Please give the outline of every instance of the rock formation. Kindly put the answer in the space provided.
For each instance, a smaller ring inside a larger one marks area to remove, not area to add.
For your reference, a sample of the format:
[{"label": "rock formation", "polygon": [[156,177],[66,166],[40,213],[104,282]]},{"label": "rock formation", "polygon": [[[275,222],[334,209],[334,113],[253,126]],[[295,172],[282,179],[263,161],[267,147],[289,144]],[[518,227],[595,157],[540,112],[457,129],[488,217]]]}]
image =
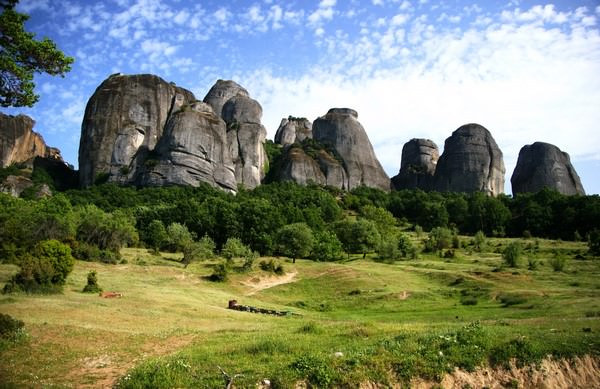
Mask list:
[{"label": "rock formation", "polygon": [[466,124],[457,129],[445,142],[444,151],[438,161],[434,179],[434,190],[440,191],[467,192],[481,191],[491,195],[496,195],[504,192],[504,178],[505,170],[502,153],[489,131],[479,124]]},{"label": "rock formation", "polygon": [[563,152],[557,147],[551,144],[540,142],[536,142],[531,145],[526,145],[520,150],[516,167],[511,178],[512,191],[514,195],[525,192],[536,192],[546,187],[557,191],[566,195],[585,194],[585,192],[578,175],[571,163],[569,155],[565,152]]},{"label": "rock formation", "polygon": [[202,102],[196,102],[191,104],[189,108],[175,112],[170,117],[166,125],[165,130],[153,154],[145,160],[146,171],[140,181],[142,185],[160,186],[170,184],[198,186],[202,182],[230,191],[235,192],[237,188],[234,172],[234,168],[229,151],[225,122],[215,114],[210,106]]},{"label": "rock formation", "polygon": [[356,111],[346,108],[333,108],[324,116],[314,120],[312,131],[314,140],[319,143],[333,150],[341,159],[345,172],[344,183],[340,188],[350,190],[362,185],[386,190],[390,190],[390,181],[376,157],[369,139],[364,129],[357,119],[358,115]]},{"label": "rock formation", "polygon": [[192,93],[154,75],[147,74],[126,76],[118,74],[111,76],[100,85],[88,102],[83,119],[79,153],[80,182],[82,186],[88,186],[94,183],[99,176],[108,175],[108,180],[126,183],[133,182],[144,162],[137,157],[153,149],[159,141],[170,114],[195,100]]},{"label": "rock formation", "polygon": [[433,180],[439,155],[439,151],[437,145],[432,141],[428,139],[412,139],[404,145],[402,151],[400,173],[392,178],[392,184],[396,190],[409,189],[414,189],[431,190],[433,184]]},{"label": "rock formation", "polygon": [[295,118],[291,116],[286,119],[282,119],[282,120],[274,138],[275,143],[285,146],[301,142],[305,139],[312,139],[312,123],[305,118]]},{"label": "rock formation", "polygon": [[25,115],[21,115],[13,116],[0,113],[0,157],[1,167],[6,167],[12,164],[27,162],[32,164],[36,157],[49,158],[63,161],[58,149],[47,146],[42,136],[32,130],[35,124],[34,120]]},{"label": "rock formation", "polygon": [[235,167],[235,177],[238,184],[250,189],[254,188],[260,184],[265,175],[265,169],[269,163],[264,147],[267,131],[261,123],[262,113],[262,108],[258,102],[252,99],[244,88],[232,81],[218,80],[205,97],[204,102],[212,107],[215,113],[219,113],[227,125],[227,136],[229,147],[229,151]]}]

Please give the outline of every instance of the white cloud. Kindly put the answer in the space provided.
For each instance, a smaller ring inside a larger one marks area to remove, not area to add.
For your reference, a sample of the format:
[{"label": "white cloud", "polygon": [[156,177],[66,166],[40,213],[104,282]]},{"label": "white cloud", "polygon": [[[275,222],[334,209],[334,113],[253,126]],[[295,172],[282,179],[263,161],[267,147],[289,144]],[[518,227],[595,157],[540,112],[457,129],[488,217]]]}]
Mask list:
[{"label": "white cloud", "polygon": [[391,18],[391,24],[394,26],[399,26],[405,23],[409,18],[409,16],[405,14],[398,14]]},{"label": "white cloud", "polygon": [[324,21],[333,19],[334,14],[334,10],[333,8],[336,4],[336,0],[322,0],[316,10],[308,16],[308,20],[311,25],[316,26],[320,24]]},{"label": "white cloud", "polygon": [[17,11],[23,12],[29,14],[33,12],[38,10],[47,12],[51,10],[51,8],[49,0],[21,0],[17,5]]},{"label": "white cloud", "polygon": [[185,10],[181,10],[181,11],[177,13],[173,19],[174,22],[179,25],[183,25],[187,21],[190,16],[190,14]]}]

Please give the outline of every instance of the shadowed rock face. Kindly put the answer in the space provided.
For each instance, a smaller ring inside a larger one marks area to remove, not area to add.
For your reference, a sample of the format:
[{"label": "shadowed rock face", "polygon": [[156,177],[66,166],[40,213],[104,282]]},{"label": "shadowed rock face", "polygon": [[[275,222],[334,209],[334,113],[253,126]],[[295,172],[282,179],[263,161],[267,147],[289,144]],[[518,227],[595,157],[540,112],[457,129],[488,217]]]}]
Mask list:
[{"label": "shadowed rock face", "polygon": [[221,112],[221,116],[227,125],[227,135],[229,150],[235,169],[235,177],[238,184],[250,189],[254,188],[260,184],[265,175],[265,168],[268,164],[268,159],[264,147],[267,131],[261,123],[262,113],[262,108],[258,102],[250,98],[247,91],[235,82],[219,80],[211,89],[203,101],[209,104],[215,112]]},{"label": "shadowed rock face", "polygon": [[237,187],[234,172],[234,168],[229,151],[225,122],[213,112],[211,107],[203,102],[192,103],[190,109],[179,111],[171,115],[164,132],[155,150],[156,162],[146,158],[147,171],[139,183],[143,185],[159,186],[169,184],[198,186],[203,182],[228,191],[235,192]]},{"label": "shadowed rock face", "polygon": [[20,115],[14,116],[10,115],[6,115],[0,112],[0,157],[1,167],[6,167],[15,163],[30,162],[33,167],[33,160],[38,157],[54,159],[63,161],[59,150],[55,148],[48,147],[45,143],[41,135],[32,130],[35,124],[34,120],[25,115]]},{"label": "shadowed rock face", "polygon": [[274,138],[274,142],[283,146],[285,146],[301,142],[305,139],[312,138],[312,123],[308,120],[303,118],[301,119],[292,118],[284,119],[282,120]]},{"label": "shadowed rock face", "polygon": [[141,151],[153,150],[161,137],[170,113],[195,100],[194,95],[190,92],[165,81],[155,75],[144,74],[127,76],[117,75],[111,76],[100,85],[88,102],[83,120],[79,154],[80,183],[83,187],[93,184],[99,174],[109,174],[109,180],[125,183],[133,182],[143,162],[136,158]]},{"label": "shadowed rock face", "polygon": [[402,151],[401,167],[398,175],[392,177],[392,184],[396,190],[419,188],[426,191],[431,189],[438,159],[439,159],[439,151],[437,145],[432,141],[428,139],[412,139],[404,145]]},{"label": "shadowed rock face", "polygon": [[315,120],[313,124],[313,139],[318,142],[334,150],[340,156],[345,172],[345,183],[340,187],[349,190],[362,185],[386,190],[390,190],[390,181],[376,157],[369,139],[364,129],[357,119],[358,115],[356,111],[346,108],[332,108],[326,115]]},{"label": "shadowed rock face", "polygon": [[505,170],[502,153],[489,131],[479,124],[467,124],[456,130],[445,142],[444,152],[438,160],[434,180],[434,190],[440,191],[465,192],[482,192],[492,195],[496,195],[504,192],[504,178]]},{"label": "shadowed rock face", "polygon": [[519,193],[530,192],[536,192],[546,187],[557,191],[566,195],[585,194],[585,192],[578,175],[571,163],[569,155],[565,152],[563,152],[557,147],[551,144],[540,142],[536,142],[531,145],[526,145],[520,150],[516,167],[511,178],[512,191],[515,195]]}]

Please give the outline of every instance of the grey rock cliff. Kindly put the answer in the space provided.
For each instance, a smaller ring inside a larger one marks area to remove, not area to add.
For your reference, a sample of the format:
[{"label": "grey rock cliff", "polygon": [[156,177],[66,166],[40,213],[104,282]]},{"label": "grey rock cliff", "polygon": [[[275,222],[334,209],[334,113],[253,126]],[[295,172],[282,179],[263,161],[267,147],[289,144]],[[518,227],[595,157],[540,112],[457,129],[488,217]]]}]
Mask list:
[{"label": "grey rock cliff", "polygon": [[143,74],[141,75],[114,75],[105,80],[96,90],[88,102],[83,121],[79,152],[80,185],[85,186],[92,185],[100,174],[109,174],[109,180],[125,183],[134,181],[143,162],[135,157],[155,148],[161,136],[170,114],[195,100],[192,93],[154,75]]},{"label": "grey rock cliff", "polygon": [[528,192],[536,192],[546,187],[557,191],[566,195],[585,194],[585,192],[578,175],[570,161],[570,157],[566,152],[562,152],[559,148],[551,144],[540,142],[536,142],[531,145],[526,145],[520,150],[516,167],[511,178],[512,191],[515,195],[519,193]]},{"label": "grey rock cliff", "polygon": [[210,106],[201,102],[196,102],[186,109],[172,114],[166,126],[163,134],[153,154],[154,160],[148,157],[145,162],[146,171],[140,181],[142,185],[160,186],[170,184],[198,186],[203,182],[224,190],[233,192],[237,189],[234,172],[234,168],[229,151],[225,122],[215,114]]},{"label": "grey rock cliff", "polygon": [[265,175],[265,169],[268,164],[268,159],[264,147],[267,131],[261,123],[262,113],[262,108],[258,102],[252,99],[244,88],[232,81],[218,80],[205,97],[204,102],[210,105],[216,113],[220,112],[221,116],[227,124],[227,136],[229,147],[229,151],[235,167],[235,177],[238,184],[250,189],[254,188],[260,184]]},{"label": "grey rock cliff", "polygon": [[33,131],[35,123],[33,119],[25,115],[16,115],[18,116],[7,115],[0,112],[0,167],[6,167],[15,163],[30,162],[33,167],[33,162],[36,157],[49,158],[62,161],[61,153],[58,149],[47,146],[41,135]]},{"label": "grey rock cliff", "polygon": [[301,142],[305,139],[312,139],[312,123],[308,120],[304,118],[296,118],[290,117],[287,119],[283,118],[274,138],[275,143],[285,146]]},{"label": "grey rock cliff", "polygon": [[358,115],[356,111],[346,108],[333,108],[324,116],[314,120],[312,131],[314,140],[334,150],[341,159],[345,172],[345,182],[340,188],[350,190],[362,185],[390,191],[390,180],[376,157],[370,141],[364,129],[357,119]]},{"label": "grey rock cliff", "polygon": [[504,192],[505,170],[502,153],[489,131],[481,125],[472,123],[461,126],[445,141],[444,151],[438,161],[435,174],[434,190],[440,191],[465,192],[482,192],[492,195],[497,195]]},{"label": "grey rock cliff", "polygon": [[432,141],[428,139],[412,139],[404,145],[402,150],[401,167],[398,175],[392,177],[392,184],[396,190],[419,188],[426,191],[431,189],[433,185],[433,180],[439,156],[439,151],[437,145]]}]

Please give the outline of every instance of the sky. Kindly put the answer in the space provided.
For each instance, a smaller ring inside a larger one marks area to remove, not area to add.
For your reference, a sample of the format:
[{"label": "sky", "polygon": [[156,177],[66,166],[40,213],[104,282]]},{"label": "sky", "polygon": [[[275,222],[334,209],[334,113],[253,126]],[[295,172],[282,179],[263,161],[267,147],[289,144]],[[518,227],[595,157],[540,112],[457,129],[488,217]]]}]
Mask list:
[{"label": "sky", "polygon": [[314,120],[335,106],[355,109],[388,176],[399,173],[402,145],[413,138],[430,138],[443,150],[444,140],[465,123],[479,123],[491,132],[503,153],[506,167],[505,192],[511,193],[510,179],[521,147],[536,141],[549,142],[568,152],[588,194],[600,194],[600,0],[541,1],[385,0],[327,0],[315,1],[271,0],[192,1],[174,0],[21,0],[16,9],[31,16],[25,27],[39,38],[46,36],[55,41],[60,49],[76,59],[72,70],[63,78],[40,75],[35,78],[41,99],[33,108],[3,109],[8,114],[24,113],[34,118],[37,130],[49,145],[60,149],[65,160],[76,167],[82,119],[86,104],[98,85],[112,73],[134,74],[152,73],[191,91],[201,100],[217,79],[231,79],[244,86],[263,107],[263,122],[272,140],[282,118],[292,115]]}]

